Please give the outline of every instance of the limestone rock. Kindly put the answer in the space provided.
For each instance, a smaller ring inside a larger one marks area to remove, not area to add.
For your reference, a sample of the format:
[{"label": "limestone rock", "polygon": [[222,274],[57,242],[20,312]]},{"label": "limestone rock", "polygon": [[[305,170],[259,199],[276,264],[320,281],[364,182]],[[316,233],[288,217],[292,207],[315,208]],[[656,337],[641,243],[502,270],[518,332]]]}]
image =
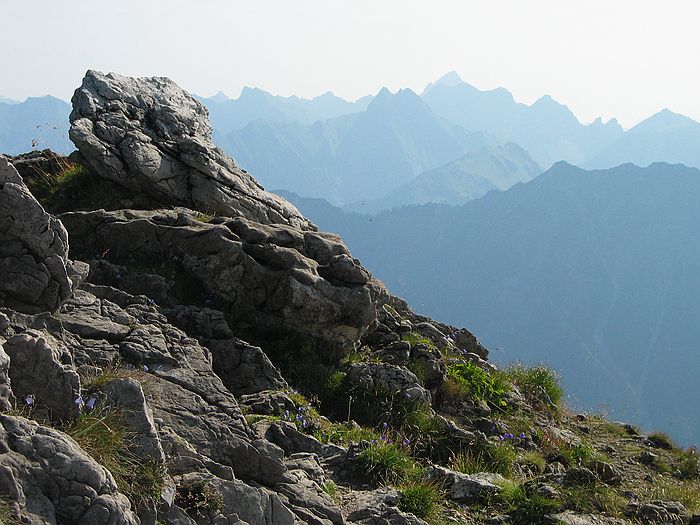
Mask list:
[{"label": "limestone rock", "polygon": [[600,516],[588,514],[577,514],[571,511],[567,511],[551,516],[557,523],[561,523],[565,525],[630,525],[629,521],[623,519],[604,516]]},{"label": "limestone rock", "polygon": [[397,401],[405,404],[420,403],[431,404],[431,394],[421,384],[417,377],[405,367],[383,363],[363,363],[351,364],[348,369],[346,378],[351,384],[360,386],[372,392],[385,392],[393,395]]},{"label": "limestone rock", "polygon": [[349,522],[359,525],[427,525],[426,522],[412,514],[404,513],[397,508],[400,495],[394,488],[383,488],[372,491],[358,492],[352,495],[350,501],[346,503],[348,512],[347,517]]},{"label": "limestone rock", "polygon": [[168,78],[129,78],[114,74],[105,75],[96,71],[88,71],[72,99],[73,106],[69,136],[90,168],[101,176],[128,188],[146,193],[167,205],[182,205],[208,213],[246,217],[258,222],[287,224],[305,230],[315,230],[314,226],[286,201],[265,191],[248,173],[236,166],[235,162],[211,142],[212,129],[204,106]]},{"label": "limestone rock", "polygon": [[[47,419],[54,421],[67,421],[77,415],[78,409],[75,401],[80,393],[80,380],[72,365],[72,357],[61,343],[44,330],[27,330],[24,332],[10,337],[4,345],[4,349],[10,358],[9,374],[14,394],[25,405],[32,410],[40,412]],[[27,398],[31,396],[32,402],[28,403]]]},{"label": "limestone rock", "polygon": [[450,498],[456,501],[471,501],[491,496],[498,494],[501,490],[499,484],[506,481],[501,475],[492,473],[480,473],[469,475],[458,472],[439,466],[433,466],[426,471],[425,476],[432,481],[442,485],[447,492]]},{"label": "limestone rock", "polygon": [[88,523],[98,525],[136,525],[139,521],[132,512],[127,498],[118,492],[116,485],[110,473],[82,451],[75,442],[60,432],[39,425],[23,418],[0,415],[0,492],[19,504],[21,511],[15,509],[17,521],[27,519],[32,523]]},{"label": "limestone rock", "polygon": [[[204,223],[194,220],[188,210],[122,211],[108,212],[100,210],[93,212],[77,212],[60,215],[76,246],[82,253],[100,253],[117,263],[150,264],[154,266],[152,273],[157,273],[159,260],[179,271],[178,280],[189,282],[188,296],[196,295],[236,312],[247,312],[256,325],[305,335],[339,348],[351,348],[375,320],[377,302],[388,293],[382,284],[375,280],[356,262],[357,272],[365,276],[366,281],[361,285],[356,277],[351,282],[342,280],[347,272],[334,273],[333,262],[348,252],[336,236],[299,230],[283,225],[264,225],[243,219],[231,219],[221,224]],[[119,282],[101,282],[113,286],[119,286]]]},{"label": "limestone rock", "polygon": [[4,157],[0,155],[0,276],[0,306],[7,306],[20,312],[31,313],[57,309],[72,292],[72,284],[66,268],[68,261],[68,240],[66,231],[60,221],[47,214],[39,203],[31,194],[15,169]]}]

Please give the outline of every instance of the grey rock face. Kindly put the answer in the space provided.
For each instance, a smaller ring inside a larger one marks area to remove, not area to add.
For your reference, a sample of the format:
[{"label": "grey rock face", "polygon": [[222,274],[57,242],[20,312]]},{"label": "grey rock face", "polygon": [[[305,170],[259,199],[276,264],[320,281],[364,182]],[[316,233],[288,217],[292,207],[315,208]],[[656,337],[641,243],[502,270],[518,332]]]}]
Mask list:
[{"label": "grey rock face", "polygon": [[577,514],[571,511],[567,511],[551,516],[558,523],[562,523],[565,525],[630,525],[629,521],[623,519],[604,516],[600,516],[588,514]]},{"label": "grey rock face", "polygon": [[456,472],[446,468],[438,466],[433,466],[428,469],[425,474],[428,479],[442,485],[447,492],[450,498],[456,501],[471,501],[495,495],[501,491],[499,484],[506,481],[501,475],[492,473],[479,473],[471,475]]},{"label": "grey rock face", "polygon": [[0,411],[4,411],[12,409],[15,399],[11,388],[9,375],[10,359],[3,349],[2,345],[5,341],[1,335],[0,337]]},{"label": "grey rock face", "polygon": [[96,71],[88,71],[81,86],[74,94],[69,135],[90,168],[101,176],[128,188],[145,192],[166,205],[182,205],[205,212],[228,216],[241,216],[263,223],[287,224],[305,230],[315,230],[314,226],[298,212],[295,207],[275,195],[265,192],[253,178],[211,142],[211,129],[206,108],[168,78],[129,78],[113,74],[105,75]]},{"label": "grey rock face", "polygon": [[360,492],[353,495],[352,500],[347,504],[348,512],[348,522],[360,525],[426,525],[425,521],[411,514],[404,513],[397,508],[400,495],[394,488],[383,488],[374,491]]},{"label": "grey rock face", "polygon": [[13,166],[0,154],[0,276],[0,306],[6,306],[20,312],[31,313],[56,310],[71,293],[72,285],[67,272],[68,241],[67,234],[60,221],[47,214],[39,203],[31,194]]},{"label": "grey rock face", "polygon": [[75,442],[63,434],[23,418],[0,415],[0,492],[19,504],[22,510],[15,509],[17,520],[27,519],[32,523],[88,523],[98,525],[135,525],[139,522],[131,510],[129,502],[123,495],[119,494],[111,474],[80,449]]},{"label": "grey rock face", "polygon": [[353,363],[348,369],[346,378],[350,383],[364,388],[372,392],[383,392],[395,396],[397,401],[405,404],[420,403],[431,404],[431,393],[422,387],[418,378],[405,367],[383,363]]},{"label": "grey rock face", "polygon": [[66,421],[77,415],[77,407],[74,402],[80,392],[80,381],[78,375],[72,367],[72,357],[63,345],[46,331],[28,330],[8,339],[4,346],[4,350],[10,358],[9,374],[14,394],[23,402],[29,395],[34,399],[30,409],[42,412],[44,418],[54,421]]},{"label": "grey rock face", "polygon": [[[153,265],[156,273],[160,262],[178,267],[197,288],[195,292],[236,312],[248,312],[257,325],[302,334],[340,348],[351,348],[376,319],[376,306],[381,297],[388,295],[382,284],[375,280],[355,260],[353,273],[345,266],[338,273],[333,265],[339,258],[349,264],[347,249],[335,235],[300,230],[280,225],[265,225],[244,219],[231,219],[219,225],[194,221],[192,212],[180,209],[171,211],[103,211],[66,213],[61,216],[77,249],[84,253],[102,254],[118,263],[136,262]],[[350,272],[353,276],[351,281],[345,280]],[[104,283],[119,286],[118,282]]]}]

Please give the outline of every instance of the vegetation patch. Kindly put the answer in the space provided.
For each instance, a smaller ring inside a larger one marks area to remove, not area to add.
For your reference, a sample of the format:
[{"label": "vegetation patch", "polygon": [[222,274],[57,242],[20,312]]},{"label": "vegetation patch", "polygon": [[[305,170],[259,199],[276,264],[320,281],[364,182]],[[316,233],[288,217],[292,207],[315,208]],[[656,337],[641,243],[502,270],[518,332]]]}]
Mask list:
[{"label": "vegetation patch", "polygon": [[440,503],[444,500],[445,495],[443,490],[437,485],[433,483],[422,481],[412,481],[400,487],[401,493],[398,506],[400,510],[411,513],[420,518],[425,519],[429,519],[433,517],[439,508]]},{"label": "vegetation patch", "polygon": [[393,485],[405,482],[416,476],[419,470],[407,451],[397,444],[380,441],[372,444],[357,455],[356,462],[356,467],[361,475],[377,485]]},{"label": "vegetation patch", "polygon": [[211,484],[203,480],[195,480],[193,481],[188,481],[178,484],[175,499],[175,503],[186,511],[189,515],[194,517],[205,516],[210,512],[220,511],[223,505],[223,497]]},{"label": "vegetation patch", "polygon": [[491,472],[500,474],[505,477],[509,477],[513,475],[513,467],[517,457],[517,453],[514,447],[509,443],[504,443],[475,446],[471,449],[460,453],[453,457],[450,463],[450,468],[459,472],[467,474],[473,474],[483,472]]},{"label": "vegetation patch", "polygon": [[511,481],[507,481],[501,485],[501,490],[498,497],[499,502],[503,505],[505,511],[511,518],[511,523],[518,524],[548,524],[552,521],[548,516],[557,511],[560,505],[556,500],[535,493],[529,494],[523,485],[518,484]]},{"label": "vegetation patch", "polygon": [[510,391],[510,384],[499,374],[489,373],[473,363],[472,362],[451,364],[448,368],[448,376],[458,385],[461,395],[478,400],[483,400],[495,407],[501,408],[506,406],[505,395]]},{"label": "vegetation patch", "polygon": [[560,402],[563,396],[564,392],[561,386],[559,378],[555,372],[544,366],[536,366],[528,367],[518,364],[510,367],[505,370],[505,375],[512,383],[516,384],[529,403],[536,407],[543,407],[555,408]]},{"label": "vegetation patch", "polygon": [[154,460],[146,461],[135,456],[130,450],[130,443],[119,411],[113,408],[97,406],[91,410],[81,412],[77,418],[66,426],[63,431],[76,441],[83,450],[111,472],[120,491],[138,506],[159,500],[167,470],[163,464]]},{"label": "vegetation patch", "polygon": [[603,513],[610,516],[619,517],[623,516],[627,503],[627,499],[620,494],[615,489],[604,484],[596,482],[592,483],[569,487],[564,490],[564,494],[566,503],[566,508],[573,511],[583,513]]}]

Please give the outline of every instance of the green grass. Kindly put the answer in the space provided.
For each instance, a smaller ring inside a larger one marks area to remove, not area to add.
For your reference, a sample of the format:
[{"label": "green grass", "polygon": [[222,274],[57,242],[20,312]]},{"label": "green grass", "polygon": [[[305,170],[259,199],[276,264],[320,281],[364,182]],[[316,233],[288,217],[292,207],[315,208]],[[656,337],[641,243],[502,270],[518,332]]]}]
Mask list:
[{"label": "green grass", "polygon": [[677,447],[669,436],[663,432],[655,432],[648,435],[647,439],[653,443],[655,447],[660,448],[667,450],[671,450]]},{"label": "green grass", "polygon": [[127,436],[127,431],[123,424],[120,412],[112,408],[98,407],[90,412],[83,412],[62,430],[76,441],[82,449],[112,473],[120,491],[138,506],[159,500],[166,473],[165,465],[156,461],[145,461],[133,455]]},{"label": "green grass", "polygon": [[338,490],[336,485],[332,480],[328,480],[330,481],[327,481],[321,485],[322,490],[329,496],[335,500],[338,494]]},{"label": "green grass", "polygon": [[378,441],[380,438],[380,434],[374,430],[366,427],[359,427],[349,426],[343,423],[332,423],[322,427],[314,433],[315,437],[324,443],[332,443],[346,446],[352,443],[359,443],[363,441]]},{"label": "green grass", "polygon": [[212,485],[202,480],[188,481],[178,484],[176,491],[175,503],[182,508],[191,516],[197,517],[202,515],[206,515],[209,511],[216,511],[221,510],[223,503],[223,499],[222,495],[218,493]]},{"label": "green grass", "polygon": [[9,501],[5,496],[0,496],[0,524],[5,525],[14,525],[20,522],[13,516]]},{"label": "green grass", "polygon": [[602,454],[596,451],[591,445],[587,444],[570,445],[565,443],[560,443],[558,451],[559,458],[566,467],[587,467],[596,461],[607,461],[607,458]]},{"label": "green grass", "polygon": [[558,375],[550,369],[544,366],[535,366],[529,367],[517,364],[507,368],[504,372],[505,376],[512,382],[517,385],[527,400],[533,405],[554,408],[559,404],[564,394]]},{"label": "green grass", "polygon": [[440,503],[444,500],[445,495],[441,488],[433,483],[421,481],[414,481],[400,487],[401,493],[399,500],[398,508],[405,512],[411,513],[422,519],[429,519],[434,516],[439,508]]},{"label": "green grass", "polygon": [[585,513],[603,513],[610,516],[623,517],[628,500],[613,488],[601,483],[591,483],[566,488],[563,493],[567,508],[576,512]]},{"label": "green grass", "polygon": [[700,476],[700,459],[696,448],[692,447],[678,453],[678,468],[681,479],[692,480],[697,480]]},{"label": "green grass", "polygon": [[214,213],[197,212],[194,217],[194,220],[198,222],[205,223],[210,223],[216,216]]},{"label": "green grass", "polygon": [[541,474],[544,472],[546,465],[546,460],[540,452],[536,451],[523,451],[517,462],[532,468],[536,474]]},{"label": "green grass", "polygon": [[431,349],[437,349],[437,347],[433,341],[419,333],[414,331],[403,335],[401,339],[403,341],[409,343],[412,347],[418,345],[423,345]]},{"label": "green grass", "polygon": [[123,366],[111,366],[103,369],[98,375],[81,376],[82,387],[87,390],[94,388],[101,388],[111,381],[117,379],[134,379],[140,382],[148,381],[149,375],[140,368],[136,368],[130,369]]},{"label": "green grass", "polygon": [[500,486],[501,490],[497,498],[504,507],[504,509],[511,518],[510,523],[517,524],[548,524],[552,521],[547,517],[558,510],[559,504],[556,500],[537,494],[528,494],[527,490],[523,486],[511,481],[507,481]]},{"label": "green grass", "polygon": [[448,367],[448,376],[452,379],[460,386],[463,395],[473,399],[488,401],[491,405],[501,408],[506,405],[505,396],[510,390],[510,385],[501,374],[490,373],[482,369],[473,363],[468,362],[453,364]]},{"label": "green grass", "polygon": [[513,473],[513,468],[517,455],[515,448],[511,445],[506,443],[500,444],[491,444],[462,452],[453,457],[450,463],[450,468],[459,472],[467,474],[473,474],[481,472],[490,472],[499,474],[505,477],[510,477]]},{"label": "green grass", "polygon": [[373,444],[358,454],[356,461],[356,467],[363,479],[367,479],[371,482],[378,485],[391,485],[406,482],[417,474],[418,468],[408,453],[397,445],[381,442]]},{"label": "green grass", "polygon": [[659,479],[655,483],[646,485],[641,495],[642,501],[652,501],[656,500],[669,501],[679,501],[692,513],[700,513],[700,485],[695,480],[686,480],[680,482],[663,477]]}]

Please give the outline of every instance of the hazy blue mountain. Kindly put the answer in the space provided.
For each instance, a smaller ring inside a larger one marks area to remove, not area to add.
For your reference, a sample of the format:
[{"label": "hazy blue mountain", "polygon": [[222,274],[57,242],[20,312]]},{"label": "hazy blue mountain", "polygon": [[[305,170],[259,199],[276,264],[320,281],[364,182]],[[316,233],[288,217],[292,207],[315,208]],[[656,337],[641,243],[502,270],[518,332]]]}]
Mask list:
[{"label": "hazy blue mountain", "polygon": [[232,132],[227,135],[217,134],[214,140],[242,166],[251,171],[265,187],[290,190],[306,196],[321,197],[340,204],[385,194],[424,172],[448,163],[495,141],[481,132],[473,133],[436,116],[417,94],[409,90],[402,90],[394,94],[383,88],[364,111],[309,125],[296,122],[272,122],[268,120],[253,121],[242,130]]},{"label": "hazy blue mountain", "polygon": [[71,108],[69,104],[57,98],[51,96],[27,98],[24,102],[11,104],[0,103],[0,152],[10,154],[18,154],[32,150],[49,148],[60,153],[67,153],[75,149],[68,138],[68,117]]},{"label": "hazy blue mountain", "polygon": [[677,165],[655,164],[643,169],[629,164],[608,170],[586,171],[560,162],[534,180],[456,207],[433,205],[403,207],[371,217],[343,212],[319,201],[288,197],[323,229],[339,232],[354,254],[394,291],[426,314],[471,328],[491,349],[493,358],[545,361],[561,371],[574,405],[595,409],[604,408],[614,416],[637,421],[647,428],[667,431],[686,444],[695,441],[700,433],[699,384],[700,296],[700,170]]},{"label": "hazy blue mountain", "polygon": [[700,123],[685,116],[664,109],[632,128],[614,142],[604,151],[586,163],[586,167],[597,168],[606,168],[629,162],[643,166],[660,161],[685,164],[689,166],[700,167]]},{"label": "hazy blue mountain", "polygon": [[360,213],[372,214],[399,206],[430,203],[439,203],[457,205],[479,198],[493,190],[505,190],[520,182],[526,182],[543,172],[542,168],[534,162],[528,153],[516,144],[509,143],[505,145],[483,147],[447,164],[421,174],[381,198],[375,199],[367,199],[347,205],[343,208]]},{"label": "hazy blue mountain", "polygon": [[312,99],[305,99],[294,96],[290,97],[284,97],[273,95],[261,89],[244,87],[238,99],[231,99],[221,92],[209,98],[198,97],[207,107],[209,111],[212,125],[219,133],[226,134],[243,128],[253,121],[261,119],[277,123],[289,123],[296,122],[308,124],[365,110],[372,97],[365,97],[355,102],[349,102],[328,92]]},{"label": "hazy blue mountain", "polygon": [[577,163],[581,163],[604,149],[623,134],[623,130],[615,119],[605,124],[599,119],[589,125],[583,125],[567,107],[545,95],[531,106],[516,102],[510,92],[503,88],[487,91],[481,91],[460,79],[456,73],[452,72],[428,87],[421,96],[437,114],[469,130],[481,130],[508,141],[515,142],[528,150],[536,161],[546,166],[561,160]]},{"label": "hazy blue mountain", "polygon": [[18,104],[21,102],[13,99],[7,98],[0,96],[0,103],[5,104]]}]

